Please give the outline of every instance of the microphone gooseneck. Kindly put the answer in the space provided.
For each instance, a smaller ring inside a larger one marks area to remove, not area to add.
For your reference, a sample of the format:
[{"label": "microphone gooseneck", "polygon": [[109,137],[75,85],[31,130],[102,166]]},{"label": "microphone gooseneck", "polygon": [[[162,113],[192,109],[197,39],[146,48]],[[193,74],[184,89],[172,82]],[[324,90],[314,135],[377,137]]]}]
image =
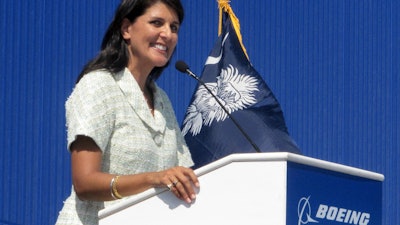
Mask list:
[{"label": "microphone gooseneck", "polygon": [[195,79],[202,85],[206,88],[206,89],[213,97],[216,101],[230,118],[235,125],[252,146],[255,150],[255,151],[260,153],[261,151],[257,145],[253,142],[249,136],[243,129],[236,120],[221,102],[202,80],[197,76],[190,70],[188,65],[187,65],[184,61],[180,60],[176,62],[175,67],[179,72],[185,73],[189,75]]}]

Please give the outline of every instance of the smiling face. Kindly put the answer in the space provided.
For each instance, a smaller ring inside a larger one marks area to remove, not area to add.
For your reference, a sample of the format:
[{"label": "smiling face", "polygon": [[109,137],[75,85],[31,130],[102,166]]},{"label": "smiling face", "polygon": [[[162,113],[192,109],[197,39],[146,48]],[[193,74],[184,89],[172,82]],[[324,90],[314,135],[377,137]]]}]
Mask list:
[{"label": "smiling face", "polygon": [[126,40],[130,55],[130,59],[128,67],[138,68],[139,66],[143,70],[145,69],[149,71],[155,67],[161,67],[166,65],[174,51],[178,38],[178,32],[180,24],[176,12],[163,3],[158,2],[147,9],[143,15],[137,17],[135,21],[131,22],[127,19],[125,19],[121,28],[123,38]]}]

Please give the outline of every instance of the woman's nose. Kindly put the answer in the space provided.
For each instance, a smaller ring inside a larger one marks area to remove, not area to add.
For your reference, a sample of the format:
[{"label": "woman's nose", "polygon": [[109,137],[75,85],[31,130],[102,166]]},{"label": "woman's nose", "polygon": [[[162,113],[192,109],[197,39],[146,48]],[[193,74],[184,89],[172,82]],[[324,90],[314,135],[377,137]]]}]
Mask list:
[{"label": "woman's nose", "polygon": [[168,26],[167,25],[163,26],[163,27],[160,34],[162,35],[160,36],[167,38],[171,38],[172,32],[171,28]]}]

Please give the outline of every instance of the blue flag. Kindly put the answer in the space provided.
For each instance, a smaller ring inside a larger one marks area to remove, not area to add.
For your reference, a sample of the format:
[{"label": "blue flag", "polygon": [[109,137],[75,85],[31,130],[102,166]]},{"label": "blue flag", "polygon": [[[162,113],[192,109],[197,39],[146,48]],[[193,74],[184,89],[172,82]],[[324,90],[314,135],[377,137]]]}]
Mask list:
[{"label": "blue flag", "polygon": [[299,149],[288,133],[283,114],[279,103],[270,89],[259,74],[252,66],[238,37],[238,31],[234,27],[228,12],[223,13],[222,31],[215,45],[207,59],[200,78],[214,94],[239,125],[251,141],[246,138],[234,122],[202,84],[198,85],[186,113],[182,128],[183,133],[197,168],[233,153],[257,153],[257,148],[263,152],[285,152],[300,153]]}]

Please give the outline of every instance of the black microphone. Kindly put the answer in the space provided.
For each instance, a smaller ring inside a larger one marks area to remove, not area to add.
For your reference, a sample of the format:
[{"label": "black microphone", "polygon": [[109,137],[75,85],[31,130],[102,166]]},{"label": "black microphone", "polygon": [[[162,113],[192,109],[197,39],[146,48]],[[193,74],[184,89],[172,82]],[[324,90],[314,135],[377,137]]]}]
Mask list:
[{"label": "black microphone", "polygon": [[190,70],[188,65],[183,61],[180,60],[176,62],[175,67],[179,72],[185,73],[189,75],[195,79],[202,85],[206,88],[206,89],[213,97],[225,112],[230,118],[232,121],[252,146],[255,150],[255,151],[260,153],[261,151],[258,147],[251,139],[249,136],[243,129],[236,120],[229,112],[216,96],[214,94],[201,79],[197,76]]}]

